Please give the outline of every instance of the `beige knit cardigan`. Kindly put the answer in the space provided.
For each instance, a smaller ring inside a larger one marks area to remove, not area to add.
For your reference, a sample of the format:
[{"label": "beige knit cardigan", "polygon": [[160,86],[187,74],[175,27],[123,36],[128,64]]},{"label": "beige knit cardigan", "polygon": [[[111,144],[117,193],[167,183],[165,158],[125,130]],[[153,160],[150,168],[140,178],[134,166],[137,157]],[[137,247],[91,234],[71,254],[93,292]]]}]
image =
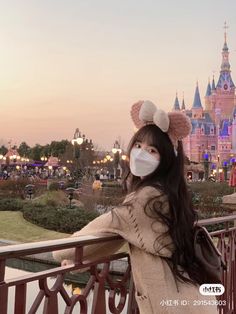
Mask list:
[{"label": "beige knit cardigan", "polygon": [[[129,251],[133,276],[136,290],[135,296],[141,314],[160,314],[164,313],[183,314],[198,314],[202,312],[209,314],[217,314],[216,300],[214,296],[209,297],[200,295],[199,287],[191,284],[183,283],[176,281],[168,265],[160,256],[170,257],[174,249],[173,243],[169,235],[162,240],[157,240],[158,236],[167,230],[166,226],[156,220],[152,211],[144,213],[144,207],[149,199],[157,196],[160,197],[161,192],[152,186],[147,186],[136,192],[127,195],[122,205],[114,208],[112,212],[109,212],[100,216],[91,222],[81,230],[71,236],[96,235],[100,235],[106,233],[112,233],[119,234],[123,239],[99,245],[91,245],[84,249],[84,258],[87,260],[94,260],[98,258],[112,254],[118,250],[128,241],[129,247]],[[54,258],[59,261],[66,259],[70,260],[74,260],[74,249],[66,249],[68,250],[57,251],[53,253]],[[163,213],[168,214],[169,208],[167,199],[165,195],[161,196],[163,206],[159,207]],[[189,278],[187,272],[183,275]]]}]

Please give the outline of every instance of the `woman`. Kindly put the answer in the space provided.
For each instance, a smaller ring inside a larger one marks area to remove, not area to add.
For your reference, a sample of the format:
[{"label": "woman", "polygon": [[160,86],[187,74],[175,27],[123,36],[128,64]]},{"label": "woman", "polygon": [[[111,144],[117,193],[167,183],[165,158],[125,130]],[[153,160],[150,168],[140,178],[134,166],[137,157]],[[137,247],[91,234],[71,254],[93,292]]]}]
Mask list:
[{"label": "woman", "polygon": [[[191,132],[191,124],[189,119],[180,112],[166,113],[156,108],[154,104],[149,101],[136,103],[132,108],[131,115],[135,124],[139,129],[132,138],[128,148],[129,166],[124,181],[124,186],[128,193],[122,205],[115,208],[110,212],[100,216],[72,236],[76,236],[94,234],[98,235],[106,232],[119,234],[124,240],[115,241],[104,246],[93,246],[85,250],[85,259],[91,260],[114,253],[128,241],[132,271],[136,292],[136,298],[140,314],[185,313],[198,313],[202,310],[206,313],[217,313],[216,301],[215,297],[202,296],[199,291],[199,286],[203,281],[204,274],[195,261],[193,249],[193,225],[196,219],[196,215],[191,205],[191,201],[184,177],[184,157],[181,140]],[[74,250],[65,250],[54,253],[54,257],[65,265],[74,260]],[[200,300],[202,301],[202,305],[198,305]]]}]

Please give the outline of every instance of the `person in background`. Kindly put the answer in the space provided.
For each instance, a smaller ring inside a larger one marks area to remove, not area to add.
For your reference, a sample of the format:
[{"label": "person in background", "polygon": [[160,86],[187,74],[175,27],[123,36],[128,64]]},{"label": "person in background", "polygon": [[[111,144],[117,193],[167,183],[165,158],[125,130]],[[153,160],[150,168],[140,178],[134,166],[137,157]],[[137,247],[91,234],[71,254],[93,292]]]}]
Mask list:
[{"label": "person in background", "polygon": [[100,181],[99,176],[98,174],[95,174],[95,179],[92,185],[93,192],[94,191],[101,190],[102,186],[102,182]]}]

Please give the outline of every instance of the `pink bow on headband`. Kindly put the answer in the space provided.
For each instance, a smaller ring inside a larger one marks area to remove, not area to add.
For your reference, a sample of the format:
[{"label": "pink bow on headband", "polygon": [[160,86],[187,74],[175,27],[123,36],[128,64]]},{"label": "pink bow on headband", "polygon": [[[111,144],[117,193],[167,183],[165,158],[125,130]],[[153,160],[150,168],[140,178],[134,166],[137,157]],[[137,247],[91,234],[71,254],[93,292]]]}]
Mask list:
[{"label": "pink bow on headband", "polygon": [[167,133],[175,148],[177,148],[178,140],[181,140],[187,136],[191,133],[192,127],[191,122],[188,116],[181,112],[177,111],[167,113],[162,110],[157,108],[152,102],[147,100],[148,101],[140,101],[134,104],[131,109],[131,116],[133,121],[135,125],[138,129],[145,125],[150,123],[158,126],[162,131]]}]

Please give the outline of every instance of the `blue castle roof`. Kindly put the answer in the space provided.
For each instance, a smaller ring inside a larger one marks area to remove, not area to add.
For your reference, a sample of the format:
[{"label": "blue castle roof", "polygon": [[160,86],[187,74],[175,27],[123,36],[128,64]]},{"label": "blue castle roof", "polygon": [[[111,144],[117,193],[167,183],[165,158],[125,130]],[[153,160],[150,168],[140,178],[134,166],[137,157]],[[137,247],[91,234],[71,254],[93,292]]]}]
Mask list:
[{"label": "blue castle roof", "polygon": [[174,110],[180,110],[179,99],[178,101],[178,97],[177,94],[175,99],[174,106]]},{"label": "blue castle roof", "polygon": [[228,50],[227,42],[226,41],[224,42],[223,51],[228,52],[229,48]]},{"label": "blue castle roof", "polygon": [[211,95],[211,86],[209,81],[208,83],[206,93],[205,97],[206,96],[207,97]]},{"label": "blue castle roof", "polygon": [[[209,135],[211,133],[210,131],[213,126],[214,130],[214,134],[215,134],[216,128],[215,123],[214,125],[213,121],[210,116],[209,113],[205,113],[203,118],[199,119],[191,119],[192,129],[192,134],[195,134],[197,128],[204,128],[204,133],[205,135]],[[189,117],[191,118],[190,114]]]},{"label": "blue castle roof", "polygon": [[194,100],[192,108],[202,108],[202,106],[200,96],[198,85],[196,87],[194,98]]},{"label": "blue castle roof", "polygon": [[230,88],[234,88],[235,87],[234,83],[232,79],[229,71],[221,71],[219,79],[217,85],[218,88],[222,88],[225,82],[228,82],[230,87]]},{"label": "blue castle roof", "polygon": [[185,104],[184,98],[183,97],[182,103],[181,110],[185,110],[186,109]]},{"label": "blue castle roof", "polygon": [[212,89],[212,91],[215,90],[216,90],[215,81],[213,76],[211,91]]}]

